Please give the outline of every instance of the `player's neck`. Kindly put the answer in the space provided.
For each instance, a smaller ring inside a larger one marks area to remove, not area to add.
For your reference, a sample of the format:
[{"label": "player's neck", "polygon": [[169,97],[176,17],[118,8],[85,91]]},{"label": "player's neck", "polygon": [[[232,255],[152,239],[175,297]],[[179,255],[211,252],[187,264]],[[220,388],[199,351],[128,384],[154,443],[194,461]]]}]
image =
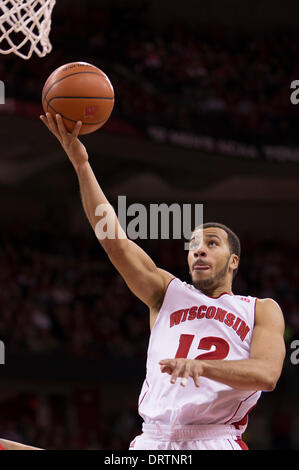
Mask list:
[{"label": "player's neck", "polygon": [[233,295],[232,288],[232,287],[233,286],[224,284],[224,285],[219,286],[211,288],[201,288],[200,291],[204,294],[210,297],[216,298],[220,296],[221,294],[226,293],[232,295]]}]

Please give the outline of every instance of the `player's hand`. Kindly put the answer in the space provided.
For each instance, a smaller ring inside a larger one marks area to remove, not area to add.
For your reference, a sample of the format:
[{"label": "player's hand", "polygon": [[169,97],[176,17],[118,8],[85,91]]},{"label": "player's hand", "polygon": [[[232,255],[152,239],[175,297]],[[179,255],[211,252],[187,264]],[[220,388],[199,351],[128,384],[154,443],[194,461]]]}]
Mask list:
[{"label": "player's hand", "polygon": [[194,381],[195,386],[198,387],[200,386],[199,379],[203,372],[203,366],[199,360],[193,360],[181,358],[175,359],[164,359],[159,362],[160,368],[162,373],[168,373],[171,377],[170,381],[173,385],[175,383],[178,377],[182,377],[181,384],[182,386],[186,386],[188,378],[191,377]]},{"label": "player's hand", "polygon": [[58,114],[56,116],[56,121],[50,113],[46,113],[46,115],[41,115],[40,119],[58,140],[67,154],[76,171],[80,165],[88,161],[88,154],[85,147],[82,143],[78,138],[79,132],[82,125],[82,122],[79,121],[76,123],[72,133],[68,132],[65,127],[63,121],[62,117]]}]

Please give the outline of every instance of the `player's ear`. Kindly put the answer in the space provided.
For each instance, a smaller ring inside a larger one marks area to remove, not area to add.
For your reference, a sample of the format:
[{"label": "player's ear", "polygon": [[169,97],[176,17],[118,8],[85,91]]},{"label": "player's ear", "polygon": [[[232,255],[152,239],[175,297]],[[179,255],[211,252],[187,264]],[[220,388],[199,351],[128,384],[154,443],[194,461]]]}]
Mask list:
[{"label": "player's ear", "polygon": [[230,261],[230,267],[234,270],[238,268],[239,264],[239,257],[235,254],[231,254]]}]

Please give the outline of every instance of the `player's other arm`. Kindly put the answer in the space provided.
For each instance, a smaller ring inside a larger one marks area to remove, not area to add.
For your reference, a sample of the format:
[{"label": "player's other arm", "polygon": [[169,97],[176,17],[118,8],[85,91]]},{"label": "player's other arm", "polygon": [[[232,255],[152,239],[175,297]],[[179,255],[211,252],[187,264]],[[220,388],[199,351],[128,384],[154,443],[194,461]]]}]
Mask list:
[{"label": "player's other arm", "polygon": [[[76,172],[79,182],[82,201],[86,215],[102,246],[113,264],[122,276],[132,292],[153,310],[158,310],[162,303],[167,286],[173,276],[165,271],[158,268],[150,257],[135,243],[128,239],[119,222],[113,208],[105,196],[88,161],[88,154],[83,144],[79,141],[78,136],[81,124],[77,123],[72,134],[68,133],[65,128],[61,117],[57,116],[55,121],[49,113],[40,118],[60,142],[68,156]],[[105,229],[111,230],[112,237],[103,237]],[[102,227],[101,222],[105,222]]]},{"label": "player's other arm", "polygon": [[220,382],[240,390],[262,390],[273,391],[281,374],[285,354],[284,331],[284,320],[282,312],[278,304],[272,299],[257,300],[256,307],[255,324],[253,332],[249,359],[241,360],[197,360],[175,359],[168,359],[160,361],[161,371],[172,375],[172,382],[179,377],[193,377],[195,384],[199,386],[201,376]]},{"label": "player's other arm", "polygon": [[43,449],[26,445],[13,441],[8,440],[0,438],[0,444],[3,448],[5,450],[43,450]]},{"label": "player's other arm", "polygon": [[259,372],[266,377],[267,390],[274,390],[281,374],[286,353],[284,337],[285,325],[283,314],[279,305],[273,299],[268,298],[264,299],[257,299],[256,304],[255,324],[253,332],[250,354],[250,360],[259,364],[260,366]]},{"label": "player's other arm", "polygon": [[204,376],[227,384],[235,388],[243,390],[264,390],[273,391],[281,374],[285,355],[284,328],[284,320],[282,312],[278,304],[273,299],[262,299],[256,301],[255,324],[253,331],[250,352],[250,357],[248,360],[236,361],[203,361]]}]

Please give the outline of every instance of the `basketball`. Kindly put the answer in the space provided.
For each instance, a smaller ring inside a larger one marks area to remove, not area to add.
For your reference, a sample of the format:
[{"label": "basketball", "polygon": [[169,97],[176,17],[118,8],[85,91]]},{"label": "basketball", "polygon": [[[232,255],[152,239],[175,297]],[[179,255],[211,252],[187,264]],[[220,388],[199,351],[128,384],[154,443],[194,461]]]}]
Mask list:
[{"label": "basketball", "polygon": [[80,130],[80,134],[90,134],[103,126],[109,118],[113,109],[114,103],[114,92],[112,84],[106,74],[101,70],[95,66],[85,62],[73,62],[61,66],[51,73],[45,83],[42,92],[42,104],[45,113],[50,112],[54,118],[56,114],[61,114],[65,126],[68,131],[72,132],[76,122],[81,120],[82,126]]}]

